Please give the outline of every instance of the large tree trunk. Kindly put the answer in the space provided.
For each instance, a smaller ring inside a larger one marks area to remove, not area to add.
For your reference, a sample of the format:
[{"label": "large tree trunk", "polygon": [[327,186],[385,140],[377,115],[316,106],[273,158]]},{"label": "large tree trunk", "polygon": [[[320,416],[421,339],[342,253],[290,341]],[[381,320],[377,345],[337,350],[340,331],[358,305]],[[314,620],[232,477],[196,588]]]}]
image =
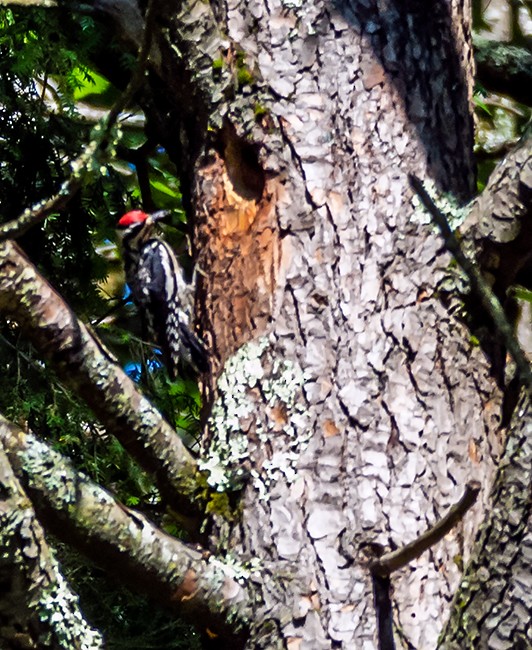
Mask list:
[{"label": "large tree trunk", "polygon": [[[205,546],[192,550],[66,470],[45,472],[33,460],[35,439],[2,424],[2,442],[16,475],[45,523],[91,555],[104,547],[109,562],[154,593],[198,617],[216,633],[214,647],[310,650],[341,648],[433,648],[451,611],[451,599],[461,584],[445,639],[448,647],[511,647],[513,630],[525,648],[530,630],[524,577],[530,546],[530,409],[525,395],[513,417],[503,463],[497,468],[506,432],[501,428],[502,372],[496,374],[466,324],[486,320],[409,186],[408,175],[414,173],[439,193],[451,193],[463,203],[473,195],[470,40],[468,3],[399,1],[251,0],[231,4],[193,0],[174,5],[152,1],[151,92],[143,95],[151,134],[166,147],[182,172],[184,200],[194,218],[194,243],[199,265],[198,318],[213,356],[212,376],[204,378],[206,424],[199,464],[139,396],[93,339],[11,243],[2,244],[2,309],[87,401],[147,469],[154,471],[164,499],[191,515],[189,526]],[[484,253],[493,260],[499,294],[515,275],[510,257],[521,267],[528,261],[527,211],[507,217],[505,199],[492,207],[504,227],[491,229],[487,215],[471,213],[464,232],[472,244],[491,240]],[[374,571],[377,557],[415,539],[452,508],[472,478],[480,485],[480,499],[446,537],[392,576]],[[513,168],[523,185],[509,198],[522,200],[530,154],[523,147]],[[105,503],[110,525],[102,526],[74,502],[96,511]],[[486,521],[475,556],[460,584],[462,565],[468,562],[481,520]],[[56,490],[54,480],[67,472],[74,491]],[[206,503],[209,515],[200,531],[197,523]],[[496,634],[491,631],[502,618],[506,625]],[[50,451],[36,454],[46,465]],[[205,478],[218,493],[205,490]]]},{"label": "large tree trunk", "polygon": [[[465,562],[485,507],[498,447],[498,395],[486,360],[453,310],[457,279],[439,236],[413,201],[406,174],[414,173],[466,201],[474,190],[471,105],[471,67],[468,3],[458,2],[290,2],[252,0],[217,6],[191,2],[174,21],[169,35],[185,56],[177,62],[189,116],[179,116],[179,154],[189,179],[202,277],[202,320],[223,374],[211,396],[213,411],[201,456],[219,490],[244,490],[237,520],[213,517],[211,538],[214,549],[228,539],[228,552],[253,563],[258,602],[249,648],[376,648],[377,622],[368,562],[377,549],[389,550],[409,542],[447,511],[473,476],[483,487],[480,504],[443,541],[393,578],[393,617],[406,647],[434,648],[461,574],[455,558]],[[204,102],[217,108],[208,133]]]}]

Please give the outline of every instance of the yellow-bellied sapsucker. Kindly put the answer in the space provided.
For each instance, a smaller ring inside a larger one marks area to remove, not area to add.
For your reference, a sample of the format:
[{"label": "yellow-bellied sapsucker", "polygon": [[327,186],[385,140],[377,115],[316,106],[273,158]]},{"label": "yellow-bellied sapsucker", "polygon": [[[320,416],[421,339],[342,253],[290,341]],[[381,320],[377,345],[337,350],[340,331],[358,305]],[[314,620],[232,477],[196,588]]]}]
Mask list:
[{"label": "yellow-bellied sapsucker", "polygon": [[185,280],[174,253],[166,242],[158,238],[155,230],[157,222],[168,214],[165,210],[150,214],[139,210],[133,210],[122,216],[118,223],[118,229],[121,234],[126,277],[134,302],[139,310],[145,330],[156,345],[160,347],[165,365],[171,377],[175,378],[179,361],[183,361],[201,372],[206,372],[209,366],[207,351],[198,337],[193,333],[191,323],[192,301],[192,288]]}]

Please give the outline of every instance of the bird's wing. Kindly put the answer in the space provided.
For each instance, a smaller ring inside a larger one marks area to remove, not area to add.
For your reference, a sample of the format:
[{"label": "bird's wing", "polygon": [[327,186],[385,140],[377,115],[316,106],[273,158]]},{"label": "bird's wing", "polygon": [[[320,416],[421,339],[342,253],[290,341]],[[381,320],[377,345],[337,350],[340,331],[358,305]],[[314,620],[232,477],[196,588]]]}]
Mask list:
[{"label": "bird's wing", "polygon": [[138,271],[142,295],[140,299],[142,312],[149,335],[161,349],[166,367],[171,375],[175,377],[176,354],[178,348],[168,325],[173,307],[175,291],[175,279],[169,270],[173,269],[171,255],[165,246],[159,240],[151,240],[143,249],[139,258]]}]

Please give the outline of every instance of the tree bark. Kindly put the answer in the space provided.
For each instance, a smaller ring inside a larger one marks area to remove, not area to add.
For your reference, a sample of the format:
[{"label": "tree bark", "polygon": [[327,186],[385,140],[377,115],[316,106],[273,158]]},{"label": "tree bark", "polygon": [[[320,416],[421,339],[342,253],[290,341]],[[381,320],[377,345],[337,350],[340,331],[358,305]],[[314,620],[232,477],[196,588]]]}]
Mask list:
[{"label": "tree bark", "polygon": [[70,589],[60,571],[54,556],[46,541],[43,529],[37,520],[30,501],[13,472],[0,442],[0,547],[2,551],[0,562],[0,577],[2,588],[0,599],[0,636],[4,650],[59,650],[67,647],[73,650],[99,650],[104,647],[102,638],[96,630],[91,629],[80,612],[77,597]]},{"label": "tree bark", "polygon": [[532,240],[532,133],[528,132],[523,137],[516,148],[495,168],[482,194],[474,201],[469,214],[461,230],[468,239],[474,243],[476,253],[484,271],[496,279],[495,292],[501,297],[522,271],[530,265]]},{"label": "tree bark", "polygon": [[[491,504],[489,493],[507,433],[501,427],[502,384],[491,376],[491,364],[466,327],[466,286],[408,185],[408,173],[465,203],[474,194],[473,133],[471,113],[472,67],[468,2],[436,0],[428,6],[414,1],[322,0],[235,0],[231,2],[192,0],[174,5],[157,4],[150,81],[151,97],[144,96],[152,136],[163,143],[182,173],[184,201],[194,219],[194,242],[199,268],[198,314],[214,359],[213,374],[204,391],[209,417],[199,464],[212,488],[226,497],[208,502],[207,530],[212,551],[222,551],[243,570],[254,567],[245,584],[250,603],[256,604],[247,622],[248,648],[307,650],[351,648],[435,647],[480,525]],[[371,573],[377,558],[417,538],[453,506],[473,478],[482,488],[477,504],[444,539],[395,575],[377,577]],[[196,470],[195,462],[166,436],[162,448],[151,451],[165,479],[178,472],[168,496],[184,487],[178,469]],[[493,518],[487,521],[485,549],[501,549],[505,539],[495,535],[507,524],[505,504],[514,504],[499,473]],[[492,560],[508,581],[514,556],[525,561],[527,545],[514,554],[525,534],[520,522],[509,551]],[[501,616],[471,608],[482,630],[472,635],[465,628],[449,639],[488,638],[487,629]],[[6,292],[15,286],[28,297],[28,284],[11,269],[8,254],[3,265]],[[1,303],[12,315],[23,309],[23,325],[32,333],[26,304],[11,306]],[[513,445],[507,444],[508,463],[521,463]],[[504,601],[504,617],[525,594]],[[452,635],[463,624],[453,609]],[[166,447],[171,450],[177,467],[168,467]],[[524,519],[529,501],[517,502]],[[469,602],[478,603],[480,591],[475,588]],[[517,584],[522,568],[510,578]]]},{"label": "tree bark", "polygon": [[475,548],[472,561],[465,572],[453,603],[452,615],[439,647],[455,650],[474,648],[524,649],[530,647],[532,640],[530,625],[532,618],[530,559],[532,552],[532,487],[531,483],[532,455],[532,432],[529,397],[523,395],[510,427],[505,452],[501,460],[491,499],[490,509]]},{"label": "tree bark", "polygon": [[[474,187],[471,106],[472,77],[468,3],[390,3],[383,8],[367,2],[250,2],[188,3],[168,32],[182,52],[185,41],[198,78],[182,74],[187,60],[175,62],[178,76],[198,117],[215,109],[208,134],[197,119],[180,121],[181,142],[206,143],[206,154],[185,156],[185,193],[190,192],[202,276],[200,316],[220,365],[202,463],[219,490],[241,490],[241,517],[236,525],[216,517],[212,522],[212,544],[227,538],[230,551],[242,559],[258,557],[264,570],[249,648],[370,648],[378,645],[372,581],[368,568],[376,549],[389,550],[414,539],[453,505],[472,476],[482,484],[481,502],[447,538],[392,579],[395,637],[414,647],[434,647],[461,575],[454,558],[467,559],[484,510],[501,444],[499,421],[500,396],[481,350],[473,344],[463,323],[448,310],[460,284],[425,214],[414,208],[406,174],[413,173],[463,201],[471,198]],[[199,35],[210,24],[210,53]]]}]

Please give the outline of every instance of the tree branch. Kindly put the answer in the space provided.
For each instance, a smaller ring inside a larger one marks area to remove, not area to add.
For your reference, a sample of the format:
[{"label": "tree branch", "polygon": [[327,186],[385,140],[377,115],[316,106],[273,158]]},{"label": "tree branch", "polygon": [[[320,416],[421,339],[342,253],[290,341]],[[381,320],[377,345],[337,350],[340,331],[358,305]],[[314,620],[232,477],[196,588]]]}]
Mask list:
[{"label": "tree branch", "polygon": [[[248,593],[234,578],[235,568],[199,550],[191,548],[160,530],[141,513],[125,507],[110,494],[76,471],[66,459],[31,433],[26,433],[0,416],[0,439],[15,473],[24,484],[42,523],[63,541],[79,549],[93,561],[119,577],[121,581],[157,600],[167,607],[175,608],[195,622],[213,629],[219,634],[231,635],[243,615],[251,616]],[[225,624],[225,618],[231,612],[232,625]]]},{"label": "tree branch", "polygon": [[464,516],[469,509],[474,505],[480,491],[480,484],[476,482],[470,482],[466,486],[463,496],[449,511],[446,515],[431,528],[410,543],[401,548],[382,556],[377,560],[371,563],[370,568],[373,574],[383,577],[389,576],[393,572],[405,566],[442,539]]},{"label": "tree branch", "polygon": [[466,568],[452,605],[450,619],[441,636],[438,647],[447,650],[462,650],[466,648],[530,648],[530,560],[532,548],[532,411],[529,398],[524,390],[509,427],[505,449],[499,465],[485,522],[479,532],[470,563]]},{"label": "tree branch", "polygon": [[[460,231],[477,240],[481,238],[499,244],[506,244],[518,238],[524,239],[520,247],[527,252],[520,255],[530,253],[531,243],[529,234],[532,215],[532,129],[529,129],[515,148],[505,156],[493,171],[485,188],[472,204],[470,213]],[[512,264],[516,262],[514,254]]]},{"label": "tree branch", "polygon": [[14,474],[3,447],[0,442],[0,547],[2,551],[0,558],[0,602],[1,638],[5,648],[40,648],[42,639],[47,638],[46,647],[52,650],[79,649],[98,650],[104,647],[99,634],[86,623],[79,609],[76,595],[72,593],[64,579],[45,539],[41,525],[36,519],[32,505]]},{"label": "tree branch", "polygon": [[513,330],[498,299],[482,276],[478,268],[465,254],[450,227],[445,216],[437,207],[417,177],[409,174],[409,179],[412,187],[440,230],[446,246],[469,279],[473,290],[479,297],[483,306],[490,316],[505,345],[515,362],[520,379],[531,395],[532,393],[532,372],[526,356],[521,348]]},{"label": "tree branch", "polygon": [[477,76],[481,83],[494,92],[509,95],[517,101],[528,106],[532,105],[532,54],[528,49],[487,39],[473,35],[474,55],[477,68]]},{"label": "tree branch", "polygon": [[114,361],[110,354],[75,316],[64,301],[42,277],[13,241],[0,242],[0,313],[18,323],[25,335],[44,358],[48,360],[62,381],[84,399],[109,432],[115,436],[144,469],[154,473],[159,489],[176,510],[191,515],[199,511],[200,505],[195,499],[197,468],[196,462],[174,431],[153,406],[140,394],[131,380]]}]

